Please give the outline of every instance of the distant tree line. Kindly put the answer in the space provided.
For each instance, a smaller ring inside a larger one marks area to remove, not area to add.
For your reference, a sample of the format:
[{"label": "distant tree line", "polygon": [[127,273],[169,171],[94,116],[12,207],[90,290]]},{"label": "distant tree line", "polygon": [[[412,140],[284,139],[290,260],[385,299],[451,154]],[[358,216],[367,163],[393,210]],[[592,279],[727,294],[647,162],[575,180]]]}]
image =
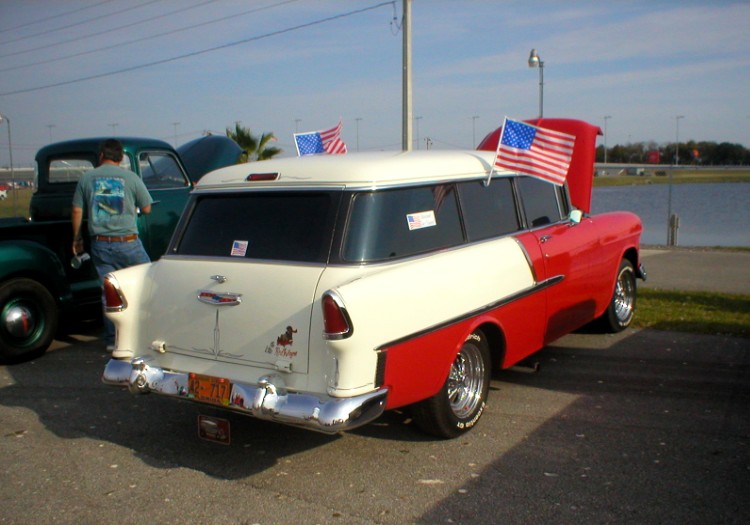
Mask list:
[{"label": "distant tree line", "polygon": [[[607,148],[606,162],[611,163],[618,163],[655,164],[670,165],[675,163],[676,148],[679,155],[676,164],[687,165],[725,166],[730,165],[750,165],[750,151],[740,144],[708,142],[687,141],[675,147],[675,143],[660,145],[654,142],[631,143],[624,145],[617,145]],[[605,147],[601,145],[596,148],[596,162],[605,162]]]}]

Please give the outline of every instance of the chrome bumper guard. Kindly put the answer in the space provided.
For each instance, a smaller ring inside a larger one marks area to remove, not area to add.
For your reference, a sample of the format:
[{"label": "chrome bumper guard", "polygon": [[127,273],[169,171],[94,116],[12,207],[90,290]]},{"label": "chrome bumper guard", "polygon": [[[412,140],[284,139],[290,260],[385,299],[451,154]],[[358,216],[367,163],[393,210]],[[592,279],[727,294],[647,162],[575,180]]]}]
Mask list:
[{"label": "chrome bumper guard", "polygon": [[[327,398],[323,400],[314,395],[289,392],[283,387],[283,380],[277,374],[262,377],[257,386],[233,381],[230,404],[221,407],[258,418],[291,425],[329,434],[353,429],[371,422],[383,413],[388,392],[386,388],[351,398]],[[112,359],[107,363],[102,378],[105,384],[128,387],[133,394],[155,393],[181,399],[193,400],[188,394],[188,374],[168,371],[148,364],[145,358],[136,358],[131,361]]]},{"label": "chrome bumper guard", "polygon": [[644,265],[642,264],[643,263],[639,264],[636,276],[641,279],[645,282],[647,279],[647,273]]}]

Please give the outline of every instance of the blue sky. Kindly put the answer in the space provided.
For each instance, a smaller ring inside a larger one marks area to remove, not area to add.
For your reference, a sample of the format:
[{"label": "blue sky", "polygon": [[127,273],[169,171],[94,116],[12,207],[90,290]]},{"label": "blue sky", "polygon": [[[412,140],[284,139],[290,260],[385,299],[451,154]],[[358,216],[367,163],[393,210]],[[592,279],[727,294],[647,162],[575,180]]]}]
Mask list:
[{"label": "blue sky", "polygon": [[[385,150],[401,148],[401,64],[402,36],[397,27],[402,11],[401,1],[376,7],[380,0],[79,0],[0,0],[0,111],[11,119],[14,164],[31,165],[36,149],[50,142],[87,136],[144,135],[182,144],[209,130],[219,134],[237,121],[257,133],[273,131],[285,155],[295,155],[292,133],[329,128],[343,118],[343,137],[351,150]],[[674,142],[679,114],[679,139],[726,141],[750,145],[750,1],[551,1],[413,0],[413,104],[420,149],[429,137],[435,149],[470,148],[507,116],[522,119],[538,115],[539,72],[526,66],[530,48],[536,48],[544,62],[544,116],[579,118],[603,126],[607,115],[607,145],[638,141]],[[7,133],[0,123],[0,166],[7,165]]]}]

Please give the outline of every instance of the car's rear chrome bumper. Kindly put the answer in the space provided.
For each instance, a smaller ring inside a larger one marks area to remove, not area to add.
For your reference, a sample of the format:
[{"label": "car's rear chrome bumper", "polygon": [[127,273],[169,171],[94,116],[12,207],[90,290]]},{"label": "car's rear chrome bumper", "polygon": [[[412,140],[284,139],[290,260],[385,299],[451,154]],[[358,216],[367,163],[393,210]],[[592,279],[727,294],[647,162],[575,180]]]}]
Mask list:
[{"label": "car's rear chrome bumper", "polygon": [[[223,408],[259,418],[331,434],[352,429],[367,424],[381,415],[385,408],[388,389],[384,388],[365,394],[349,398],[320,398],[314,395],[286,391],[279,375],[269,375],[261,379],[257,385],[244,384],[240,382],[233,382],[229,404]],[[105,384],[127,386],[132,393],[154,393],[192,401],[188,388],[188,373],[169,371],[149,364],[147,359],[137,358],[130,361],[112,359],[107,363],[102,378]]]}]

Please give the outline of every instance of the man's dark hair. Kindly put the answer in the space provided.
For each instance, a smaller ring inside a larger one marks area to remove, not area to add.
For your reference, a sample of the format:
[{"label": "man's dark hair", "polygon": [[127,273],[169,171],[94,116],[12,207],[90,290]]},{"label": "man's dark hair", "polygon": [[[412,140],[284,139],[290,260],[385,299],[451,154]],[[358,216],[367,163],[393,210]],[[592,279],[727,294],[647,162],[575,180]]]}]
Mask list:
[{"label": "man's dark hair", "polygon": [[102,155],[103,159],[113,161],[119,164],[122,160],[124,155],[122,143],[115,139],[109,139],[100,144],[100,154]]}]

